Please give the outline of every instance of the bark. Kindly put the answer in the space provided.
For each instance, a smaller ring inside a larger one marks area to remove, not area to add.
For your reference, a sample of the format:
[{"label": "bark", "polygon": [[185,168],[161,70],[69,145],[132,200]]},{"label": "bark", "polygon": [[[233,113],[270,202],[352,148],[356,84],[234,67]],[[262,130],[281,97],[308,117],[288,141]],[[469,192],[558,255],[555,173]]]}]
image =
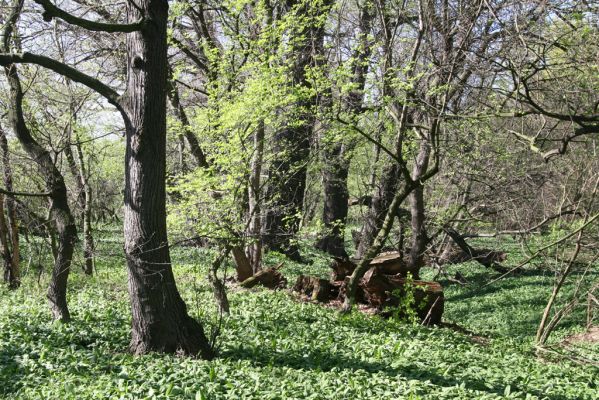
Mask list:
[{"label": "bark", "polygon": [[[5,280],[10,287],[17,288],[20,284],[20,252],[16,202],[11,196],[7,196],[4,201],[3,207],[5,208],[8,234],[9,245],[12,258],[10,265],[10,270],[6,270]],[[0,150],[2,154],[3,170],[3,178],[4,186],[7,191],[13,191],[13,178],[7,139],[4,131],[0,126]]]},{"label": "bark", "polygon": [[339,287],[327,280],[315,277],[300,275],[297,279],[295,284],[292,289],[295,292],[308,297],[310,300],[320,302],[327,302],[337,297],[339,293]]},{"label": "bark", "polygon": [[12,276],[12,260],[9,237],[9,229],[6,220],[5,216],[4,203],[4,195],[0,193],[0,252],[2,253],[2,257],[4,265],[4,279],[5,283],[8,283],[10,287],[15,287],[11,284],[14,280]]},{"label": "bark", "polygon": [[229,314],[230,308],[229,302],[226,293],[226,288],[223,281],[218,277],[217,272],[220,267],[229,253],[230,248],[226,247],[218,253],[211,264],[208,276],[209,283],[211,284],[214,298],[221,315],[224,314]]},{"label": "bark", "polygon": [[94,245],[91,222],[92,214],[92,188],[88,181],[88,172],[86,170],[83,151],[79,142],[75,146],[78,163],[78,168],[84,192],[83,210],[82,214],[83,220],[83,247],[85,264],[84,265],[84,272],[88,275],[92,275],[95,268]]},{"label": "bark", "polygon": [[249,278],[255,273],[252,267],[251,263],[246,255],[240,247],[236,246],[231,249],[234,259],[236,267],[237,277],[238,282],[242,282]]},{"label": "bark", "polygon": [[[169,66],[168,97],[174,114],[181,124],[183,130],[182,135],[189,146],[191,154],[198,166],[202,168],[208,168],[209,164],[197,138],[191,128],[190,122],[184,107],[182,106],[178,89],[172,75],[172,70]],[[180,160],[180,164],[184,164],[183,160]]]},{"label": "bark", "polygon": [[372,244],[377,234],[383,225],[387,211],[392,202],[394,194],[399,186],[399,166],[393,161],[382,170],[379,184],[376,188],[372,197],[372,201],[365,217],[364,222],[359,237],[359,243],[357,248],[355,257],[359,259],[364,258],[368,249]]},{"label": "bark", "polygon": [[330,254],[335,257],[348,258],[345,248],[344,234],[348,210],[348,201],[349,195],[347,185],[347,180],[349,172],[349,160],[346,159],[346,150],[343,144],[339,143],[334,145],[332,149],[325,150],[323,172],[323,179],[324,201],[322,219],[325,229],[321,237],[317,242],[315,247]]},{"label": "bark", "polygon": [[62,175],[55,165],[50,155],[32,136],[25,122],[22,106],[23,94],[16,66],[12,65],[5,68],[6,73],[10,88],[10,102],[11,110],[10,119],[16,135],[26,153],[36,162],[41,176],[43,177],[50,200],[50,215],[55,224],[57,236],[57,244],[56,255],[50,283],[47,295],[54,319],[64,321],[70,320],[70,314],[68,309],[66,295],[68,278],[74,246],[77,239],[77,229],[68,202],[66,186]]},{"label": "bark", "polygon": [[[322,219],[326,230],[316,244],[317,248],[330,254],[335,257],[347,257],[344,236],[345,226],[348,213],[348,200],[349,194],[347,181],[350,165],[348,154],[353,148],[352,144],[336,143],[332,145],[326,145],[323,154],[324,161],[323,178],[324,201]],[[360,22],[357,37],[356,49],[352,55],[353,65],[352,83],[357,87],[343,99],[345,111],[351,116],[356,115],[362,110],[363,94],[368,67],[366,62],[370,54],[371,47],[367,44],[367,36],[370,31],[374,14],[370,7],[364,6],[360,14]]]},{"label": "bark", "polygon": [[422,140],[412,173],[412,179],[416,182],[416,186],[410,196],[411,225],[412,231],[412,236],[410,252],[410,256],[408,260],[409,271],[412,275],[414,279],[419,279],[419,273],[424,264],[424,253],[429,240],[426,233],[425,218],[424,186],[420,179],[427,172],[431,149],[428,140]]},{"label": "bark", "polygon": [[[274,134],[273,155],[269,173],[269,183],[266,198],[271,199],[270,207],[266,214],[264,229],[264,240],[269,249],[281,252],[296,260],[302,260],[297,246],[291,241],[299,230],[304,203],[304,194],[306,186],[307,165],[310,153],[310,142],[315,121],[312,111],[317,101],[316,95],[309,98],[300,100],[295,105],[293,114],[286,117],[295,124],[286,126]],[[323,49],[324,28],[317,17],[328,11],[332,2],[327,0],[319,7],[311,7],[309,3],[289,0],[286,7],[294,13],[293,18],[306,18],[292,34],[297,38],[303,38],[303,40],[298,40],[293,51],[294,62],[290,72],[291,76],[290,85],[294,87],[311,87],[306,72],[307,68],[321,56]]]},{"label": "bark", "polygon": [[263,269],[258,272],[252,276],[240,283],[241,287],[248,289],[252,288],[258,285],[261,285],[267,288],[272,289],[281,289],[286,288],[287,282],[286,278],[277,270],[282,266],[280,265],[276,267]]},{"label": "bark", "polygon": [[[72,176],[74,177],[76,188],[76,195],[77,203],[81,216],[80,221],[83,221],[83,211],[85,208],[85,190],[83,182],[83,178],[75,160],[71,145],[72,137],[72,128],[68,127],[66,142],[64,148],[64,152],[67,163]],[[73,118],[75,116],[70,116]]]},{"label": "bark", "polygon": [[142,354],[154,351],[172,353],[177,352],[211,358],[213,354],[201,324],[188,315],[187,308],[177,289],[171,265],[166,226],[166,198],[165,181],[166,159],[166,102],[168,73],[167,58],[167,24],[168,4],[166,0],[138,0],[135,5],[129,1],[127,8],[128,21],[135,21],[141,18],[152,19],[142,30],[127,34],[128,73],[127,90],[122,104],[127,136],[125,168],[126,172],[124,226],[126,255],[129,278],[129,290],[132,313],[132,338],[130,348],[133,353]]},{"label": "bark", "polygon": [[[86,174],[84,160],[81,145],[76,134],[75,136],[76,143],[72,144],[74,133],[74,126],[77,120],[77,107],[75,103],[75,99],[71,97],[70,106],[70,120],[67,129],[67,135],[64,150],[66,159],[71,173],[75,179],[77,190],[77,201],[80,212],[80,228],[83,228],[83,233],[84,239],[82,243],[83,247],[84,261],[83,270],[86,275],[92,275],[94,268],[94,258],[93,256],[94,248],[91,224],[91,200],[92,192]],[[67,78],[67,86],[72,97],[71,81]],[[72,151],[74,146],[76,155]]]},{"label": "bark", "polygon": [[265,131],[264,122],[261,121],[254,134],[254,151],[250,167],[250,183],[248,189],[248,212],[250,220],[247,233],[251,241],[245,250],[254,274],[261,269],[262,248],[261,225],[261,195],[262,191],[261,184],[261,178],[264,150],[264,137]]}]

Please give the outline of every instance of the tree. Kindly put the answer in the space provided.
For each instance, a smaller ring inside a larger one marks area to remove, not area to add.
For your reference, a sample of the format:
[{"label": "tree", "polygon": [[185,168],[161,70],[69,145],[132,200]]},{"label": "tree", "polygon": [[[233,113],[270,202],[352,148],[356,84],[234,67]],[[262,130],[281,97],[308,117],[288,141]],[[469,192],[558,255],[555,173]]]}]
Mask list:
[{"label": "tree", "polygon": [[[322,219],[325,230],[316,243],[316,247],[334,256],[343,258],[347,257],[344,240],[344,234],[348,211],[349,192],[348,187],[348,179],[350,163],[349,158],[356,141],[344,140],[334,137],[331,144],[324,139],[321,144],[323,148],[323,189],[324,201]],[[348,61],[350,72],[351,88],[341,95],[341,108],[345,118],[354,119],[362,112],[369,59],[372,48],[368,38],[375,14],[373,5],[366,2],[358,5],[358,20],[354,48],[351,57]],[[346,135],[350,131],[347,136],[351,137],[351,129],[346,128]],[[339,121],[331,121],[338,125]]]},{"label": "tree", "polygon": [[140,354],[155,351],[173,353],[179,351],[208,358],[213,354],[201,325],[188,315],[186,306],[177,289],[172,271],[166,230],[165,193],[166,139],[166,94],[168,73],[167,56],[167,27],[168,5],[167,0],[144,0],[127,4],[127,24],[119,24],[95,22],[75,16],[55,6],[48,0],[34,0],[44,7],[44,19],[60,18],[67,22],[89,30],[126,33],[127,61],[127,80],[125,94],[121,96],[113,89],[96,79],[67,65],[50,58],[29,53],[0,55],[0,64],[7,66],[18,63],[34,63],[52,70],[93,89],[103,96],[120,111],[124,121],[127,140],[125,162],[125,215],[124,219],[125,249],[129,278],[129,290],[132,314],[132,338],[130,348],[133,353]]},{"label": "tree", "polygon": [[282,111],[289,121],[274,134],[273,155],[268,173],[268,184],[266,196],[270,201],[266,213],[264,227],[264,243],[272,250],[279,251],[294,259],[300,260],[299,251],[293,240],[300,227],[306,184],[307,165],[309,158],[314,123],[313,110],[316,104],[317,97],[308,75],[310,67],[315,67],[323,55],[324,24],[332,3],[330,0],[320,0],[314,4],[304,0],[285,2],[284,6],[291,29],[288,33],[292,39],[289,46],[289,62],[290,86],[297,92],[297,102],[290,111]]}]

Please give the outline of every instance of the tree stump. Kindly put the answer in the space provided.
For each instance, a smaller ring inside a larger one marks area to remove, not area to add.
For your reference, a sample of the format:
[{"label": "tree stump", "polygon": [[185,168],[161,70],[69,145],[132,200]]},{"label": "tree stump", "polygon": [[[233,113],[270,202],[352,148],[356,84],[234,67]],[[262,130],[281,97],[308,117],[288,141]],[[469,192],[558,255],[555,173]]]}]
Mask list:
[{"label": "tree stump", "polygon": [[285,288],[287,284],[287,280],[283,276],[278,270],[278,268],[268,268],[260,271],[249,278],[240,283],[241,287],[248,289],[252,288],[258,285],[261,285],[267,288],[272,289],[278,289]]},{"label": "tree stump", "polygon": [[293,291],[305,295],[313,301],[324,302],[330,301],[338,296],[338,289],[339,285],[334,285],[327,280],[309,276],[300,275],[297,280],[293,288]]},{"label": "tree stump", "polygon": [[400,274],[405,277],[409,271],[407,263],[403,259],[402,255],[397,251],[391,251],[389,252],[381,253],[371,261],[370,265],[377,268],[381,273],[388,275],[395,275]]}]

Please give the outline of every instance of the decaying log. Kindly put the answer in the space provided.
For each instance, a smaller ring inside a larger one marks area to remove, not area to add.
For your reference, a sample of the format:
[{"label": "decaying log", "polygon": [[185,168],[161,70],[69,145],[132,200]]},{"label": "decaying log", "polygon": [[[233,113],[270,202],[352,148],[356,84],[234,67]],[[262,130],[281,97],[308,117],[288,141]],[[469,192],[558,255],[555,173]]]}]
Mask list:
[{"label": "decaying log", "polygon": [[379,269],[375,267],[371,267],[365,274],[359,285],[362,290],[363,290],[366,303],[367,303],[374,307],[382,310],[386,306],[391,306],[392,293],[397,288],[387,276],[381,273]]},{"label": "decaying log", "polygon": [[[447,234],[459,248],[462,253],[457,255],[452,255],[452,260],[454,263],[459,262],[463,262],[473,260],[488,268],[491,268],[496,271],[504,274],[510,270],[500,264],[500,262],[506,259],[505,253],[495,251],[487,249],[473,249],[458,232],[451,228],[445,228],[444,230]],[[440,262],[448,262],[444,260],[440,260]]]},{"label": "decaying log", "polygon": [[404,260],[401,254],[397,251],[391,251],[387,252],[381,253],[371,261],[370,265],[377,268],[381,273],[388,275],[393,275],[400,274],[405,277],[409,271],[407,263]]},{"label": "decaying log", "polygon": [[[395,251],[389,251],[380,254],[371,261],[370,266],[377,268],[382,274],[392,275],[401,274],[402,276],[406,276],[408,271],[408,266],[399,252]],[[357,262],[353,260],[341,258],[333,258],[330,267],[332,269],[331,276],[331,281],[342,281],[347,277],[351,275],[357,266]]]},{"label": "decaying log", "polygon": [[315,277],[300,275],[297,280],[293,288],[293,291],[306,296],[313,301],[323,302],[327,302],[338,297],[340,284],[336,284],[328,281],[328,280]]},{"label": "decaying log", "polygon": [[[410,293],[414,296],[414,305],[416,313],[423,324],[440,324],[444,308],[443,288],[439,283],[416,280],[411,283],[409,290],[406,283],[408,279],[402,274],[406,272],[404,268],[405,264],[397,252],[381,253],[374,259],[369,269],[359,283],[356,294],[356,302],[367,305],[376,310],[383,316],[390,317],[396,315],[402,300]],[[335,258],[331,263],[332,272],[330,281],[314,277],[301,275],[297,280],[292,290],[307,297],[313,301],[327,302],[336,298],[343,300],[346,293],[347,281],[357,265],[347,259]]]},{"label": "decaying log", "polygon": [[330,265],[331,270],[331,281],[344,281],[346,277],[350,276],[356,268],[356,264],[350,260],[346,258],[342,258],[334,257]]},{"label": "decaying log", "polygon": [[237,277],[237,281],[243,282],[253,276],[253,270],[249,260],[241,247],[236,246],[231,249],[232,254],[235,262]]},{"label": "decaying log", "polygon": [[276,267],[263,269],[247,279],[240,283],[240,286],[247,289],[260,285],[270,289],[281,289],[286,287],[287,283],[286,279],[278,270],[282,265],[282,264]]},{"label": "decaying log", "polygon": [[[426,325],[437,325],[441,323],[442,316],[444,309],[444,296],[442,286],[437,282],[416,280],[412,282],[413,288],[412,288],[414,296],[416,312],[421,322]],[[395,296],[390,302],[390,306],[398,306],[400,298],[406,295],[406,279],[398,276],[387,277],[397,286],[399,297]]]}]

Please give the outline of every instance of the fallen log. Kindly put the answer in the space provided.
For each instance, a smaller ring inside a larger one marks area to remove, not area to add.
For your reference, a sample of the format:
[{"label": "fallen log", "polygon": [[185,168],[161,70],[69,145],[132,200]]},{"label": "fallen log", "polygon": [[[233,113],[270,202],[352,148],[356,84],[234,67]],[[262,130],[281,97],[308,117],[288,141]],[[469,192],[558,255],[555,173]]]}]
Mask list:
[{"label": "fallen log", "polygon": [[[443,289],[440,283],[431,281],[426,281],[416,280],[409,283],[412,287],[408,289],[407,281],[404,277],[395,276],[388,278],[397,285],[399,297],[397,295],[397,301],[402,297],[406,296],[406,291],[410,289],[413,293],[415,302],[415,310],[420,320],[423,325],[437,325],[441,323],[442,317],[444,310],[444,296]],[[397,306],[395,300],[391,301],[392,306]]]},{"label": "fallen log", "polygon": [[357,265],[349,259],[343,258],[334,257],[330,264],[331,272],[331,281],[343,281],[352,274],[355,269]]},{"label": "fallen log", "polygon": [[370,266],[375,267],[384,274],[389,275],[395,275],[400,274],[405,277],[409,271],[408,266],[403,257],[398,251],[390,251],[388,252],[381,253],[377,256],[371,261]]},{"label": "fallen log", "polygon": [[278,270],[282,265],[281,263],[279,266],[270,268],[263,269],[258,272],[252,276],[240,283],[241,287],[248,289],[252,288],[258,285],[261,285],[267,288],[272,289],[281,289],[287,287],[287,280]]},{"label": "fallen log", "polygon": [[[453,254],[450,259],[454,263],[465,262],[471,260],[477,261],[477,262],[486,267],[501,273],[505,273],[509,271],[509,269],[501,265],[499,261],[504,261],[506,257],[505,253],[487,249],[475,249],[468,244],[465,240],[455,229],[449,228],[445,228],[444,230],[461,251],[461,253]],[[446,262],[442,258],[439,262]],[[443,258],[449,258],[449,255]]]},{"label": "fallen log", "polygon": [[[399,274],[406,276],[409,271],[407,263],[404,260],[401,254],[397,251],[390,251],[388,252],[381,253],[371,261],[370,266],[378,269],[382,273],[388,275],[395,275]],[[341,258],[333,258],[330,267],[332,269],[331,276],[331,281],[343,281],[347,277],[351,275],[357,266],[357,260],[353,260]]]},{"label": "fallen log", "polygon": [[379,269],[373,267],[367,271],[360,283],[366,303],[376,308],[381,311],[382,315],[390,317],[399,313],[399,317],[405,317],[408,310],[398,309],[402,300],[412,295],[414,302],[413,307],[422,324],[440,324],[444,308],[444,300],[442,287],[438,282],[416,281],[409,281],[405,278],[397,275],[393,276],[382,274]]},{"label": "fallen log", "polygon": [[316,277],[300,275],[297,280],[292,290],[307,297],[312,301],[327,302],[338,297],[340,284]]}]

